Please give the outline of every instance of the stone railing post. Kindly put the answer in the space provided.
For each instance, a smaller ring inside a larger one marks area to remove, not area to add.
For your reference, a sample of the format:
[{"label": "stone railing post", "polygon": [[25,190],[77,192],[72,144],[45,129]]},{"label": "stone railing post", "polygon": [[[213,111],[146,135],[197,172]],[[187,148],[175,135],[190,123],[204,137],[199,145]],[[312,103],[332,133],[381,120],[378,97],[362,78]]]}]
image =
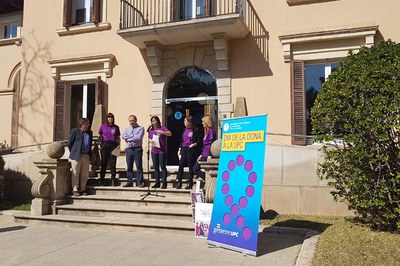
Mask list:
[{"label": "stone railing post", "polygon": [[33,197],[31,211],[31,215],[38,215],[55,214],[55,206],[68,202],[66,196],[70,193],[71,187],[71,181],[70,162],[66,159],[60,159],[64,153],[64,145],[55,141],[47,147],[47,153],[50,159],[44,159],[39,162],[34,162],[39,169],[41,176],[34,183],[31,190]]},{"label": "stone railing post", "polygon": [[208,203],[213,203],[216,184],[216,180],[218,173],[218,167],[219,159],[215,159],[211,158],[204,162],[199,162],[199,163],[201,167],[205,172],[206,176],[205,177],[205,187],[204,185],[205,193],[205,202]]},{"label": "stone railing post", "polygon": [[212,154],[214,158],[208,158],[206,162],[199,162],[199,163],[201,167],[205,172],[206,176],[205,185],[205,202],[208,203],[213,203],[216,185],[216,181],[218,174],[218,169],[220,150],[221,141],[222,140],[218,139],[212,143],[211,148],[211,154]]}]

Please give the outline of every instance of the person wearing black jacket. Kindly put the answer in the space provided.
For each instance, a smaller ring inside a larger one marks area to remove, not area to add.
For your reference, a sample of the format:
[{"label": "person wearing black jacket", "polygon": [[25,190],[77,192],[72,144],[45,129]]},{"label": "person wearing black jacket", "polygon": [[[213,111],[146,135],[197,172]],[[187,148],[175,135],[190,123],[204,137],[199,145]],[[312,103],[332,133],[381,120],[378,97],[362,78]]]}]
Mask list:
[{"label": "person wearing black jacket", "polygon": [[178,151],[178,157],[180,158],[179,162],[179,166],[177,178],[178,180],[177,189],[181,189],[182,185],[183,169],[187,165],[189,169],[189,180],[188,184],[184,189],[192,189],[193,183],[193,175],[194,177],[193,167],[196,161],[196,155],[197,148],[200,144],[201,140],[199,136],[199,132],[195,126],[193,122],[193,116],[186,116],[184,122],[185,128],[183,132],[179,150]]}]

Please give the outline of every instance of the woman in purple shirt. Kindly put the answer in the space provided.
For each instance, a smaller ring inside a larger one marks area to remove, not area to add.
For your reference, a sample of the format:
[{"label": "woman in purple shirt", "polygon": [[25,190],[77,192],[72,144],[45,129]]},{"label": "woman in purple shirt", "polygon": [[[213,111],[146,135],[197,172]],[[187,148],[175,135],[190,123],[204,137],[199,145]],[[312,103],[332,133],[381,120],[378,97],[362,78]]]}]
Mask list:
[{"label": "woman in purple shirt", "polygon": [[167,136],[173,136],[169,129],[164,126],[162,126],[160,120],[158,116],[152,116],[150,120],[151,122],[151,126],[148,131],[148,135],[149,141],[152,145],[151,154],[154,168],[155,172],[156,182],[151,188],[160,188],[160,168],[161,166],[162,180],[163,183],[161,188],[166,190],[167,186],[167,170],[166,166],[167,146],[167,139],[166,141]]},{"label": "woman in purple shirt", "polygon": [[[203,143],[202,154],[197,158],[197,162],[201,161],[207,161],[207,158],[211,158],[212,157],[211,152],[211,146],[213,142],[217,139],[217,133],[215,129],[214,128],[214,122],[210,115],[205,115],[202,119],[202,123],[204,128],[206,129],[206,133],[203,139]],[[198,162],[194,166],[194,174],[198,176],[202,182],[203,181],[205,180],[205,174],[204,172],[200,170],[200,166]]]},{"label": "woman in purple shirt", "polygon": [[105,185],[104,181],[107,165],[109,163],[111,174],[111,185],[114,186],[117,184],[115,179],[116,175],[116,165],[117,157],[112,154],[112,151],[120,146],[120,131],[119,127],[114,122],[114,116],[112,113],[108,113],[106,117],[106,124],[101,125],[99,132],[99,143],[101,150],[101,162],[100,181],[100,185]]},{"label": "woman in purple shirt", "polygon": [[193,175],[194,177],[193,167],[196,161],[196,150],[200,143],[200,139],[198,135],[198,131],[194,124],[193,125],[193,120],[192,116],[187,116],[184,120],[185,129],[184,130],[182,136],[180,147],[178,151],[178,157],[180,157],[179,163],[178,176],[177,174],[178,183],[176,188],[181,190],[182,186],[182,182],[183,172],[184,166],[188,165],[189,171],[189,180],[188,184],[184,189],[192,189],[193,183]]}]

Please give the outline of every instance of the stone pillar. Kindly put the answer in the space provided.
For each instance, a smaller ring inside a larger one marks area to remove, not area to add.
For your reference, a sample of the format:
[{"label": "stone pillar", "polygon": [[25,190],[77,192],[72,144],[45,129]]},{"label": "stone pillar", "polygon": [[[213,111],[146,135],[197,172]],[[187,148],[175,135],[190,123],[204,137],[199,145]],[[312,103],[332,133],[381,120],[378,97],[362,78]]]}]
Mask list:
[{"label": "stone pillar", "polygon": [[199,162],[200,166],[204,170],[206,175],[205,180],[205,188],[204,186],[205,192],[205,202],[208,203],[213,203],[214,201],[214,197],[216,185],[216,180],[218,173],[218,167],[219,159],[216,159],[213,158],[209,159],[205,162]]},{"label": "stone pillar", "polygon": [[34,162],[39,169],[41,176],[33,184],[31,191],[34,198],[32,202],[31,213],[33,215],[38,215],[55,214],[55,206],[69,201],[65,198],[71,192],[71,179],[70,162],[66,159],[60,159],[64,153],[64,146],[60,143],[55,142],[49,145],[47,149],[47,153],[51,159],[44,159],[39,162]]},{"label": "stone pillar", "polygon": [[216,186],[216,181],[218,174],[218,169],[220,150],[221,143],[221,139],[218,139],[212,143],[211,148],[211,154],[212,154],[214,158],[208,158],[206,162],[199,162],[199,163],[201,167],[205,172],[206,176],[205,185],[205,202],[209,203],[213,203]]}]

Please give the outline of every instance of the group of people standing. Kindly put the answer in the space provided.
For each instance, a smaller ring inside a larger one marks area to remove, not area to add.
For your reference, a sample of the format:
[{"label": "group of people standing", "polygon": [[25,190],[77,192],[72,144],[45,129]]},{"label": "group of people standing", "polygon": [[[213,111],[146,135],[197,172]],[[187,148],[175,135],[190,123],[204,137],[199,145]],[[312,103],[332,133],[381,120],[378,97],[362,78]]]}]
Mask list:
[{"label": "group of people standing", "polygon": [[[137,123],[137,117],[131,114],[128,119],[130,125],[121,134],[119,126],[115,124],[115,119],[113,113],[108,113],[106,117],[106,123],[100,126],[99,131],[99,146],[101,153],[101,166],[99,182],[100,185],[105,185],[105,175],[108,164],[111,172],[111,186],[117,186],[116,173],[117,150],[120,149],[121,137],[126,143],[127,182],[123,187],[133,187],[133,165],[136,164],[136,187],[144,187],[142,159],[143,153],[143,139],[145,132],[144,128]],[[200,165],[196,162],[208,160],[206,159],[212,155],[210,151],[212,142],[216,140],[217,134],[214,128],[214,123],[211,116],[207,115],[202,118],[202,123],[205,129],[205,135],[201,143],[200,133],[193,121],[193,117],[189,116],[184,118],[184,128],[181,139],[180,146],[178,150],[179,166],[177,178],[178,180],[177,189],[182,189],[182,180],[184,167],[188,165],[189,171],[189,180],[185,189],[192,189],[194,175],[198,176],[200,180],[204,181],[205,177],[205,173],[200,170]],[[89,169],[93,134],[90,128],[90,121],[86,118],[81,118],[79,122],[79,127],[72,129],[68,142],[72,171],[72,192],[74,196],[86,195],[86,183],[89,177]],[[156,181],[152,188],[167,189],[167,170],[166,166],[167,158],[167,137],[172,136],[171,130],[162,125],[158,116],[152,116],[150,120],[151,125],[147,130],[149,143],[152,146],[151,153]],[[196,158],[198,149],[202,145],[202,149],[201,154]]]}]

